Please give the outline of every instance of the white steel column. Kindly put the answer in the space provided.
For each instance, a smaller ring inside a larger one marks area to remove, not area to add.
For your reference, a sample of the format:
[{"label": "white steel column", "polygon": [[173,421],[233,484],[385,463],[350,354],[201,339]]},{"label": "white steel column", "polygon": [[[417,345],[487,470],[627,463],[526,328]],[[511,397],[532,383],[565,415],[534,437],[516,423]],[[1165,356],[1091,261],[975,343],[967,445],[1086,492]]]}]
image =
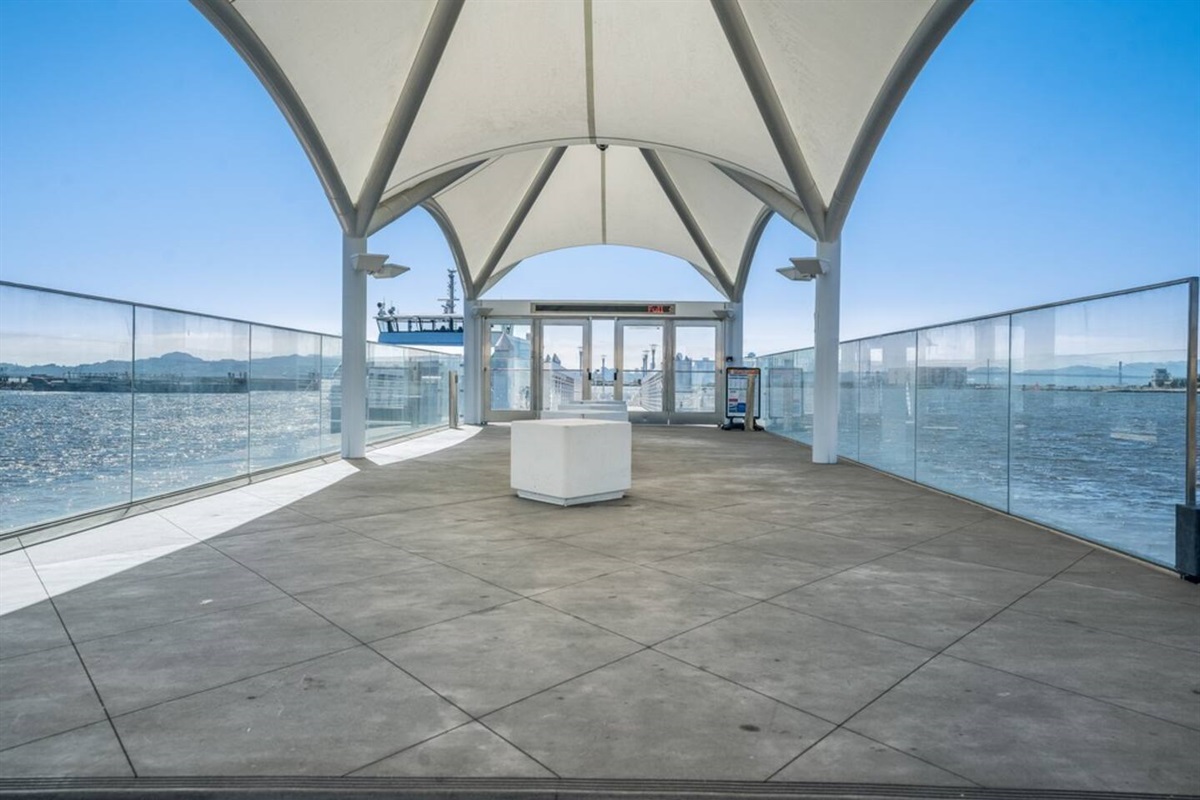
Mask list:
[{"label": "white steel column", "polygon": [[484,375],[481,362],[482,342],[482,321],[477,315],[479,303],[475,300],[464,300],[464,335],[463,372],[462,376],[464,396],[464,407],[463,412],[465,423],[480,425],[483,421],[483,407],[482,407]]},{"label": "white steel column", "polygon": [[343,235],[342,309],[341,423],[342,458],[361,458],[365,455],[367,402],[366,397],[367,369],[366,359],[367,279],[366,273],[354,269],[353,256],[366,252],[366,237],[354,237]]},{"label": "white steel column", "polygon": [[832,464],[837,462],[838,438],[839,378],[840,273],[840,240],[832,242],[818,242],[816,256],[824,262],[825,272],[816,278],[815,317],[815,365],[813,451],[812,455],[813,463]]},{"label": "white steel column", "polygon": [[[742,302],[728,303],[730,314],[724,321],[724,340],[723,344],[726,357],[733,357],[733,365],[742,365],[744,356],[743,347],[743,335],[744,327]],[[723,364],[717,367],[723,369]]]}]

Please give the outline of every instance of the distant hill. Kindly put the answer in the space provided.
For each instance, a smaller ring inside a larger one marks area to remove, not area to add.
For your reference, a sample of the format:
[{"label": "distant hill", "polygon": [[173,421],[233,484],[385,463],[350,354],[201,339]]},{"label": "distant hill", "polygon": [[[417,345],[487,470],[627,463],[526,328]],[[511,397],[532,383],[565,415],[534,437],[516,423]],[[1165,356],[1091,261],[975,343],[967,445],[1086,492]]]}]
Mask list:
[{"label": "distant hill", "polygon": [[[1172,361],[1168,362],[1143,362],[1125,363],[1119,370],[1117,366],[1072,365],[1051,369],[1017,370],[1016,375],[1050,375],[1086,377],[1110,377],[1115,381],[1119,374],[1125,379],[1149,379],[1157,368],[1165,368],[1173,377],[1185,377],[1187,373],[1186,361]],[[971,375],[988,373],[988,367],[974,367],[968,370]],[[990,371],[995,375],[1000,368],[993,366]]]},{"label": "distant hill", "polygon": [[[231,373],[240,374],[249,371],[246,361],[233,359],[205,360],[184,352],[172,352],[160,356],[135,360],[134,373],[140,376],[168,375],[192,377],[223,377]],[[22,365],[0,362],[0,373],[15,377],[39,374],[60,377],[68,374],[124,374],[130,372],[130,362],[122,360],[107,361],[68,366],[53,364]],[[254,360],[252,373],[256,377],[305,376],[320,369],[320,356],[285,355]]]}]

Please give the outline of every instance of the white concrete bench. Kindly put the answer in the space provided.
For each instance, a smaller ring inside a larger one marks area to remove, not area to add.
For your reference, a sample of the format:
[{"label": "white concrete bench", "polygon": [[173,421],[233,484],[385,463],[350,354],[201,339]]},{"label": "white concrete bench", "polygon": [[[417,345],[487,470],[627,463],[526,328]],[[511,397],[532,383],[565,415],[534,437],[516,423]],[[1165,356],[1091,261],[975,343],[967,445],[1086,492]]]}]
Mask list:
[{"label": "white concrete bench", "polygon": [[559,409],[542,411],[540,415],[540,419],[593,419],[615,421],[628,421],[628,415],[627,404],[623,401],[601,400],[590,400],[586,401],[576,401],[560,404]]},{"label": "white concrete bench", "polygon": [[511,484],[519,497],[565,506],[622,498],[631,485],[631,426],[629,422],[588,419],[517,420],[511,424]]},{"label": "white concrete bench", "polygon": [[543,420],[566,419],[589,419],[611,421],[628,421],[628,412],[619,410],[588,409],[568,410],[561,409],[553,411],[542,411],[539,418]]}]

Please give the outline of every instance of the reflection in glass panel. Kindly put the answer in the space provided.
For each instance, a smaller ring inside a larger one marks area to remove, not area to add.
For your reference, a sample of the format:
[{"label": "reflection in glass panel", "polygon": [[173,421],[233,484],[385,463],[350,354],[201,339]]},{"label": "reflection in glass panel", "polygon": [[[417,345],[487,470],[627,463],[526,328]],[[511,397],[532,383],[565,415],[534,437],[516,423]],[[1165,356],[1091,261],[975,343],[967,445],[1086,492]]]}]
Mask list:
[{"label": "reflection in glass panel", "polygon": [[312,458],[320,454],[321,394],[320,335],[255,325],[251,329],[250,400],[250,470],[254,471]]},{"label": "reflection in glass panel", "polygon": [[916,481],[1007,511],[1008,477],[1008,359],[1009,319],[1006,316],[924,330],[918,334]]},{"label": "reflection in glass panel", "polygon": [[860,341],[859,406],[859,461],[903,477],[912,479],[914,466],[914,422],[916,333],[909,332]]},{"label": "reflection in glass panel", "polygon": [[757,363],[762,369],[764,413],[763,422],[771,431],[811,445],[812,439],[813,385],[813,348],[806,349],[759,358]]},{"label": "reflection in glass panel", "polygon": [[1182,502],[1185,449],[1185,393],[1188,286],[1178,285],[1155,290],[1015,314],[1012,319],[1012,346],[1010,512],[1057,527],[1166,565],[1174,564],[1174,504]]},{"label": "reflection in glass panel", "polygon": [[674,389],[675,393],[674,410],[680,412],[715,413],[717,409],[716,397],[717,387],[717,371],[719,366],[716,361],[716,341],[717,329],[715,325],[694,325],[676,324],[675,331]]},{"label": "reflection in glass panel", "polygon": [[663,412],[663,361],[666,356],[663,346],[663,325],[624,325],[622,347],[618,356],[623,395],[621,399],[625,400],[630,411],[641,412]]},{"label": "reflection in glass panel", "polygon": [[532,330],[530,324],[516,324],[500,322],[492,322],[489,328],[489,358],[487,367],[489,378],[489,409],[497,411],[528,411],[531,407],[531,388]]},{"label": "reflection in glass panel", "polygon": [[447,374],[450,367],[444,354],[408,348],[410,378],[416,382],[415,402],[411,406],[406,417],[412,431],[429,428],[446,423],[448,406],[447,391]]},{"label": "reflection in glass panel", "polygon": [[130,501],[132,306],[7,286],[0,287],[0,533]]},{"label": "reflection in glass panel", "polygon": [[341,337],[322,335],[321,340],[321,357],[320,366],[321,388],[320,392],[321,406],[320,430],[321,434],[321,452],[325,454],[339,452],[341,444],[340,429],[341,377]]},{"label": "reflection in glass panel", "polygon": [[136,500],[246,474],[248,460],[248,386],[249,324],[164,310],[138,307],[135,312],[133,495]]},{"label": "reflection in glass panel", "polygon": [[591,324],[591,363],[590,368],[592,376],[591,399],[598,400],[614,400],[615,344],[615,321],[611,319],[592,319]]},{"label": "reflection in glass panel", "polygon": [[542,329],[542,386],[541,409],[546,410],[558,410],[563,403],[577,402],[583,399],[584,372],[582,368],[583,354],[583,324],[560,324],[544,323]]},{"label": "reflection in glass panel", "polygon": [[858,385],[859,371],[859,342],[842,343],[839,348],[839,405],[838,428],[838,453],[854,460],[859,459],[859,389]]},{"label": "reflection in glass panel", "polygon": [[411,418],[415,406],[418,402],[418,383],[410,370],[415,371],[415,365],[410,365],[407,349],[370,342],[367,346],[367,442],[372,443],[404,435],[412,430]]}]

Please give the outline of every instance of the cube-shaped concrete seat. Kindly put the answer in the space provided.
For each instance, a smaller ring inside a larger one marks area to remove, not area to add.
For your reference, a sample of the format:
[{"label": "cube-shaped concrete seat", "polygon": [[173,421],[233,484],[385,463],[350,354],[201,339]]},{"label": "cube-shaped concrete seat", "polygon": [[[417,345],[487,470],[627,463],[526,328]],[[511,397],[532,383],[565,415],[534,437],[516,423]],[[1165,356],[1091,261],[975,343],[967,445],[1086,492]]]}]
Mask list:
[{"label": "cube-shaped concrete seat", "polygon": [[591,419],[615,421],[628,421],[628,410],[613,408],[576,407],[578,408],[561,408],[557,410],[548,410],[540,412],[540,419],[546,420],[551,419]]},{"label": "cube-shaped concrete seat", "polygon": [[627,422],[586,419],[552,419],[513,422],[511,426],[511,484],[520,497],[564,506],[621,498],[631,485],[631,425]]}]

